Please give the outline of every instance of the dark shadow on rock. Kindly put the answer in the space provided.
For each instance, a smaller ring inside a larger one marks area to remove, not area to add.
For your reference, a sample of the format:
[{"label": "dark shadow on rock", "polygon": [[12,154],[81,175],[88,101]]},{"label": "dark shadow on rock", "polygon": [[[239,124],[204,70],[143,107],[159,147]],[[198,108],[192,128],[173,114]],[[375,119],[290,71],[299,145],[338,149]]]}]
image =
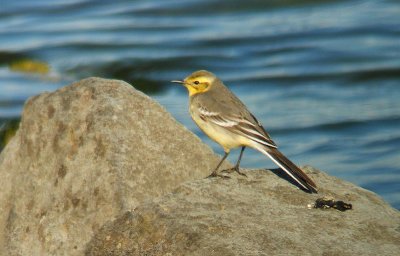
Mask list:
[{"label": "dark shadow on rock", "polygon": [[307,193],[312,193],[310,191],[306,190],[301,186],[291,177],[283,170],[280,168],[276,168],[272,169],[272,168],[270,169],[263,169],[266,171],[270,171],[279,177],[287,181],[293,185],[297,187],[303,191]]}]

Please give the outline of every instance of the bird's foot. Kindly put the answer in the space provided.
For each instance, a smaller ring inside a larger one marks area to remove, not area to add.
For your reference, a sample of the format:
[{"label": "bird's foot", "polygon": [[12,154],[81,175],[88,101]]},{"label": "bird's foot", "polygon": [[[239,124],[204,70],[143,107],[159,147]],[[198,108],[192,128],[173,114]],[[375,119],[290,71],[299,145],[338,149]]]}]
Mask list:
[{"label": "bird's foot", "polygon": [[226,179],[230,179],[230,177],[228,176],[223,175],[219,174],[215,171],[213,171],[210,175],[205,178],[214,178],[218,177]]},{"label": "bird's foot", "polygon": [[245,173],[241,172],[240,171],[238,166],[235,166],[235,167],[228,169],[223,170],[220,172],[225,173],[229,173],[236,172],[241,175],[247,177],[247,175]]}]

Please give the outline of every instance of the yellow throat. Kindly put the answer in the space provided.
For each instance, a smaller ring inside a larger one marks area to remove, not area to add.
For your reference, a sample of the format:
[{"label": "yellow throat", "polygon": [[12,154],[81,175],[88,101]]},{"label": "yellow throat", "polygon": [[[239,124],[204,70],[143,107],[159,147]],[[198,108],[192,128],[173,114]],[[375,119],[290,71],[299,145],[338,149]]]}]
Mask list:
[{"label": "yellow throat", "polygon": [[200,72],[195,72],[195,73],[191,75],[184,79],[184,81],[171,81],[173,82],[180,83],[184,85],[188,90],[189,94],[189,96],[192,96],[199,93],[203,93],[211,89],[213,83],[215,79],[215,76],[210,74],[211,73],[206,73],[204,74]]}]

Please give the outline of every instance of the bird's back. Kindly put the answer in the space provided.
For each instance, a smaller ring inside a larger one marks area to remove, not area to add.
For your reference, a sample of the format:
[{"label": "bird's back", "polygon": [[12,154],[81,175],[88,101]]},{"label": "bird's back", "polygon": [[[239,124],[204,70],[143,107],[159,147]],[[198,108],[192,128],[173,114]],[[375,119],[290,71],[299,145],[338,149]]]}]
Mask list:
[{"label": "bird's back", "polygon": [[256,129],[266,137],[268,142],[275,145],[270,136],[265,130],[259,121],[255,117],[247,108],[243,102],[220,81],[217,77],[209,91],[199,94],[193,95],[190,100],[191,100],[191,105],[197,105],[198,108],[202,107],[203,108],[210,112],[221,113],[222,116],[233,117],[238,117],[242,119],[246,120],[252,123]]}]

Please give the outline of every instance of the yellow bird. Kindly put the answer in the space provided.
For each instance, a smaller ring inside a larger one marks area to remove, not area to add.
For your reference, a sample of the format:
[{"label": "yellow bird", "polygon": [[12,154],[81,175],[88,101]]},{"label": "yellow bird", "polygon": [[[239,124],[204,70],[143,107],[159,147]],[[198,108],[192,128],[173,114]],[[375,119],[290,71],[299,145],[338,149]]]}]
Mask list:
[{"label": "yellow bird", "polygon": [[223,147],[225,155],[210,175],[209,177],[222,176],[217,173],[219,168],[230,152],[231,149],[241,147],[240,155],[236,164],[233,168],[223,171],[228,172],[235,171],[240,174],[246,176],[239,169],[240,162],[245,148],[250,147],[259,151],[268,157],[300,185],[300,187],[312,193],[317,193],[317,188],[315,183],[299,168],[280,152],[274,142],[258,120],[250,112],[244,104],[225,86],[221,80],[212,73],[204,70],[200,70],[193,73],[187,77],[182,81],[175,80],[171,82],[183,84],[188,90],[190,99],[189,110],[192,118],[202,131],[213,140]]}]

